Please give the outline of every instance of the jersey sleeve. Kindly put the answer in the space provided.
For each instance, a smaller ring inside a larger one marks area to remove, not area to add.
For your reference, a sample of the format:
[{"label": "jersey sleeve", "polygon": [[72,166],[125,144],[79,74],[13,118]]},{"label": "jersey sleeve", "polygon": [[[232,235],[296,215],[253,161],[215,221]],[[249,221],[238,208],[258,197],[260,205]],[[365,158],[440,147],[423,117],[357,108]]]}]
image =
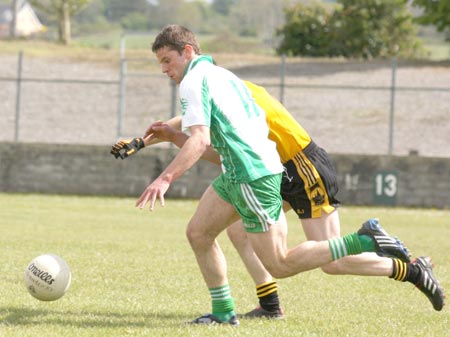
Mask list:
[{"label": "jersey sleeve", "polygon": [[206,78],[202,78],[198,76],[186,76],[180,86],[179,95],[180,93],[180,99],[182,119],[182,129],[185,130],[194,125],[202,125],[210,127],[211,119],[211,101]]}]

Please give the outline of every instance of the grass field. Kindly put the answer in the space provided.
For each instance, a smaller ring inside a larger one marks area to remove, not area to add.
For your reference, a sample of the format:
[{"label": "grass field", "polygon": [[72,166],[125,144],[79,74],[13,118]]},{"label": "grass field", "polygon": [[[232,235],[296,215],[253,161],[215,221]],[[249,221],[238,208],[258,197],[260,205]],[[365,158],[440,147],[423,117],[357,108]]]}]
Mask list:
[{"label": "grass field", "polygon": [[[216,326],[212,327],[188,326],[183,323],[211,310],[209,295],[184,234],[184,229],[197,201],[167,200],[164,208],[159,207],[152,213],[134,208],[134,199],[122,198],[0,194],[0,290],[0,336],[59,336],[171,336],[409,336],[446,336],[450,325],[448,307],[441,312],[435,312],[426,298],[410,284],[405,284],[388,279],[348,276],[329,276],[317,270],[279,281],[281,299],[287,315],[285,321],[241,320],[241,327]],[[435,272],[444,287],[449,288],[450,283],[449,226],[450,211],[351,207],[346,206],[340,210],[344,234],[354,230],[367,218],[377,216],[388,231],[399,236],[416,255],[430,254],[436,263]],[[60,300],[53,302],[40,302],[29,295],[24,287],[23,274],[26,266],[35,256],[50,252],[62,256],[72,268],[72,284],[67,294]],[[222,235],[219,240],[228,259],[230,281],[238,312],[248,311],[256,305],[255,289],[227,238]],[[297,220],[290,214],[290,245],[304,239]]]}]

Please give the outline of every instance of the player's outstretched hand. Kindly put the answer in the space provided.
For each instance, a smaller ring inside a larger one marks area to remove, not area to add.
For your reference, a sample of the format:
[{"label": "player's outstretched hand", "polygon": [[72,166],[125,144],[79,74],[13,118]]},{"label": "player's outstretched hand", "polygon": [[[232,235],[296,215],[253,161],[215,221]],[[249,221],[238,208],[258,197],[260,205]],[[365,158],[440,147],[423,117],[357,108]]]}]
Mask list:
[{"label": "player's outstretched hand", "polygon": [[122,160],[134,154],[140,150],[141,149],[145,147],[145,144],[143,138],[132,138],[134,139],[126,140],[121,140],[112,146],[110,153],[115,156],[116,159],[120,157]]}]

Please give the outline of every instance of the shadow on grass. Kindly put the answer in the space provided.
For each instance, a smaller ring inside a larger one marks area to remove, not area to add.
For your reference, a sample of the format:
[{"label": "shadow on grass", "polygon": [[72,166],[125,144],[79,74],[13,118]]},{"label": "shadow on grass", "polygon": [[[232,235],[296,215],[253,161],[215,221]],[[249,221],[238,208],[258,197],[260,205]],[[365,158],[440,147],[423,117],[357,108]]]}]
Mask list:
[{"label": "shadow on grass", "polygon": [[130,312],[126,313],[90,311],[83,310],[79,311],[43,309],[36,309],[12,307],[0,307],[0,326],[4,325],[11,326],[33,326],[53,324],[55,325],[81,327],[107,327],[111,328],[118,327],[144,327],[148,328],[165,327],[171,326],[177,327],[193,318],[187,315],[176,313],[146,313]]}]

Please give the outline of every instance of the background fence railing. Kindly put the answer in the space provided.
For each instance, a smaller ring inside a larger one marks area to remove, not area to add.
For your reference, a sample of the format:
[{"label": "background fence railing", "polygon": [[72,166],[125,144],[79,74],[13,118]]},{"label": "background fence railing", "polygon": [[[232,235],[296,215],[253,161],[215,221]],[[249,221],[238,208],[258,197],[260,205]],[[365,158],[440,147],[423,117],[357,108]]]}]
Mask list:
[{"label": "background fence railing", "polygon": [[[301,124],[333,152],[351,152],[355,145],[366,142],[365,146],[355,152],[382,154],[404,154],[410,152],[418,152],[425,155],[450,156],[450,149],[434,151],[436,145],[450,144],[450,67],[435,65],[408,65],[404,67],[404,74],[399,74],[398,60],[367,62],[332,62],[328,60],[292,62],[283,56],[278,65],[250,64],[230,68],[239,76],[265,86],[269,92],[281,100]],[[51,142],[108,144],[119,138],[137,135],[151,122],[158,119],[164,120],[176,114],[178,108],[176,86],[158,71],[134,71],[135,67],[129,67],[135,62],[145,62],[155,67],[155,60],[127,58],[125,54],[126,45],[122,40],[120,69],[100,69],[96,66],[65,72],[63,65],[58,65],[62,70],[47,77],[47,71],[56,65],[51,62],[41,65],[40,71],[31,65],[27,68],[22,51],[17,55],[15,70],[9,65],[0,75],[0,104],[2,119],[0,141]],[[335,145],[346,141],[349,146]],[[397,133],[402,141],[397,142]],[[9,59],[10,65],[15,64]]]}]

